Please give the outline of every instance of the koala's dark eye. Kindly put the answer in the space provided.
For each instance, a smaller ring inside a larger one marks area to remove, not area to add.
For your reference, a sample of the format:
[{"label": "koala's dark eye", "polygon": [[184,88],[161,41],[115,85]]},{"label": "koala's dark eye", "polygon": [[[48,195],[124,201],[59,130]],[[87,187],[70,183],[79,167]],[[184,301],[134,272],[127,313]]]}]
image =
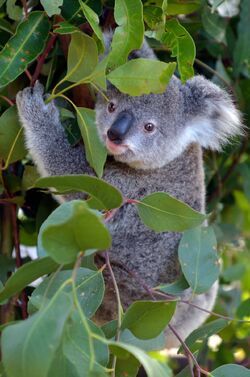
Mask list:
[{"label": "koala's dark eye", "polygon": [[111,113],[115,111],[116,109],[116,107],[114,103],[112,102],[111,101],[108,105],[108,111]]},{"label": "koala's dark eye", "polygon": [[156,126],[152,123],[148,123],[144,125],[144,129],[146,132],[150,132],[154,131],[155,127]]}]

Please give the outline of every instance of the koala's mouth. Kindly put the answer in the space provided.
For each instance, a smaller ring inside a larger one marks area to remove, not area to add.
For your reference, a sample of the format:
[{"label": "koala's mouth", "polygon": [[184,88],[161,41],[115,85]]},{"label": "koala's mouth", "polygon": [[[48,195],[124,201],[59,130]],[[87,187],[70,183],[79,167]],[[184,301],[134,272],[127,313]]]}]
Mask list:
[{"label": "koala's mouth", "polygon": [[120,155],[124,153],[128,150],[128,146],[123,144],[124,145],[118,145],[114,143],[107,138],[106,141],[106,146],[109,152],[113,155]]}]

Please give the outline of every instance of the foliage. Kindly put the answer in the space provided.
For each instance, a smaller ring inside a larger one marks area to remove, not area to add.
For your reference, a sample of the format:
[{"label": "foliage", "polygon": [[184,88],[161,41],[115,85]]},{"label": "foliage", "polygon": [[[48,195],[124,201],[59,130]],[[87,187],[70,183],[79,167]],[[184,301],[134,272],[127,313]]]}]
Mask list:
[{"label": "foliage", "polygon": [[[244,115],[247,129],[250,119],[250,62],[249,27],[250,8],[248,0],[241,0],[239,12],[225,17],[224,1],[182,0],[88,0],[24,1],[2,0],[0,23],[0,157],[1,161],[0,184],[0,285],[1,351],[0,376],[12,377],[29,376],[47,377],[114,376],[136,376],[141,364],[148,376],[191,376],[189,367],[180,370],[175,360],[164,357],[159,350],[164,347],[164,330],[171,319],[182,292],[190,286],[195,293],[206,292],[219,276],[220,290],[215,310],[208,322],[191,334],[178,351],[188,355],[197,371],[216,377],[230,376],[245,377],[250,376],[249,342],[250,328],[246,320],[250,318],[250,264],[247,256],[250,246],[250,148],[246,138],[228,147],[224,154],[205,153],[208,210],[209,216],[204,216],[166,193],[153,193],[140,200],[126,198],[115,188],[101,179],[107,154],[97,135],[93,105],[95,93],[105,96],[106,78],[121,91],[133,96],[164,91],[175,69],[183,83],[196,72],[207,76],[219,85],[231,91]],[[168,231],[184,232],[179,248],[179,259],[183,273],[178,281],[157,287],[144,287],[152,297],[148,301],[134,302],[124,313],[117,293],[118,319],[101,326],[95,324],[95,312],[100,309],[104,293],[103,269],[113,276],[107,252],[105,252],[106,264],[97,269],[93,256],[109,247],[112,241],[106,224],[124,203],[135,206],[143,224],[157,232]],[[65,131],[71,144],[76,144],[83,138],[87,160],[98,176],[68,176],[39,178],[25,147],[15,105],[15,95],[22,88],[34,84],[37,79],[43,82],[50,95],[47,101],[58,98]],[[128,60],[129,52],[141,47],[145,34],[161,61],[147,59]],[[78,192],[84,193],[86,200],[76,200],[58,205],[47,191],[52,186],[54,194]],[[104,38],[101,30],[112,28],[116,25],[110,53],[104,56]],[[28,257],[20,256],[20,245],[38,246],[39,258],[33,261]],[[30,284],[40,277],[44,280],[36,288]],[[223,342],[213,347],[210,340],[222,338]],[[209,227],[203,227],[204,220],[209,222]],[[162,301],[152,300],[161,295]]]}]

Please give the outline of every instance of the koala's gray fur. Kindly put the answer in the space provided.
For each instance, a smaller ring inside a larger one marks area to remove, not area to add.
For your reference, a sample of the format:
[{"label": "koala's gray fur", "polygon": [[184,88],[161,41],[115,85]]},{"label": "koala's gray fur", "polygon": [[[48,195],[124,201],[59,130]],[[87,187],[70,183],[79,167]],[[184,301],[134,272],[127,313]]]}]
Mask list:
[{"label": "koala's gray fur", "polygon": [[[115,154],[113,160],[107,162],[103,178],[120,189],[125,197],[139,199],[155,191],[167,192],[185,202],[198,211],[205,212],[205,198],[204,177],[201,146],[214,149],[218,149],[232,136],[240,133],[241,125],[240,116],[228,94],[212,83],[200,76],[190,80],[184,85],[174,76],[163,94],[154,94],[132,97],[121,93],[109,83],[107,97],[117,106],[113,113],[108,113],[106,101],[99,95],[96,106],[96,119],[101,140],[106,144],[107,132],[121,111],[128,111],[134,115],[135,120],[125,139],[126,146],[121,154]],[[177,247],[182,234],[170,232],[156,233],[143,225],[134,206],[126,203],[108,223],[113,239],[112,247],[109,252],[111,261],[121,294],[121,298],[125,308],[135,300],[149,298],[141,284],[119,266],[125,266],[127,270],[134,272],[150,287],[175,281],[180,272],[177,256]],[[59,113],[54,103],[44,104],[43,97],[43,87],[37,82],[34,88],[27,88],[17,94],[17,104],[20,118],[25,130],[27,146],[42,175],[93,174],[85,159],[84,151],[81,146],[70,147],[59,119]],[[179,303],[171,323],[184,339],[207,318],[207,314],[188,305]],[[116,310],[116,302],[111,281],[106,275],[106,294],[103,306],[97,317],[103,321],[112,319]],[[216,297],[217,283],[205,294],[192,296],[190,289],[186,290],[183,297],[208,310],[212,309]],[[133,52],[130,57],[144,57],[155,58],[152,50],[144,43],[142,50]],[[166,330],[166,347],[174,347],[178,345],[178,341],[169,330]],[[156,127],[154,132],[146,134],[143,127],[148,122],[154,123]]]}]

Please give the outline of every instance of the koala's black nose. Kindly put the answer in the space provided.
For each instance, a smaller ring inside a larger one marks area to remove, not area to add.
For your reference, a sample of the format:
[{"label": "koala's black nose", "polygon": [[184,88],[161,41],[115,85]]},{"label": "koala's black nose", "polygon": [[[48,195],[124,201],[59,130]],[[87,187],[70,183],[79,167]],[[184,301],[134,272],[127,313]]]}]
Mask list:
[{"label": "koala's black nose", "polygon": [[134,118],[132,114],[128,112],[124,111],[125,112],[120,113],[110,128],[107,133],[109,140],[116,144],[121,144],[125,136],[131,127],[134,121]]}]

